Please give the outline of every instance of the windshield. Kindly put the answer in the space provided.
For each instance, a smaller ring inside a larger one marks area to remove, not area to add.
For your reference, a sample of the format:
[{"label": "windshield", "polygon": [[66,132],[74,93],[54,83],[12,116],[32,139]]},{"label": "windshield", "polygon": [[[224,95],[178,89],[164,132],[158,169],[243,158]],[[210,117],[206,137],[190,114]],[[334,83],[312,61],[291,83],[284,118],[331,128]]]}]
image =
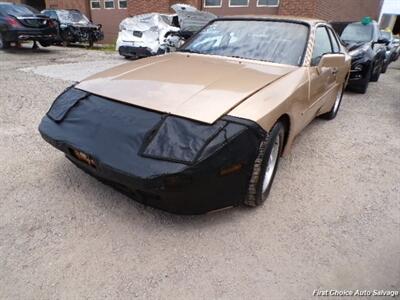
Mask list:
[{"label": "windshield", "polygon": [[15,16],[22,16],[35,14],[39,14],[39,12],[34,9],[34,8],[23,5],[16,5],[4,4],[0,4],[0,11],[6,14],[7,14]]},{"label": "windshield", "polygon": [[79,11],[67,10],[57,10],[57,15],[61,23],[77,23],[86,24],[90,23],[89,19]]},{"label": "windshield", "polygon": [[343,41],[360,42],[367,42],[372,40],[373,38],[373,26],[371,25],[364,25],[360,23],[355,23],[347,25],[342,34],[341,37]]},{"label": "windshield", "polygon": [[301,65],[308,37],[308,26],[297,23],[263,20],[219,20],[210,24],[196,35],[189,43],[183,46],[180,51],[204,54],[243,58],[278,63],[294,65]]}]

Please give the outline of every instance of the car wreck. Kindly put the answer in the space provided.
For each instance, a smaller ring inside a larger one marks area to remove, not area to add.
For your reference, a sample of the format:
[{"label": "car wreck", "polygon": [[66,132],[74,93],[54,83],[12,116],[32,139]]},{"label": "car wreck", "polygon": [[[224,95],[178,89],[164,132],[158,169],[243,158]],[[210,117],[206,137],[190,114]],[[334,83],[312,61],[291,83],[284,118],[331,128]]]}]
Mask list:
[{"label": "car wreck", "polygon": [[100,41],[104,39],[104,35],[102,31],[101,32],[102,25],[98,25],[93,23],[82,13],[78,10],[72,9],[45,9],[41,13],[49,17],[58,24],[58,36],[57,43],[61,43],[66,46],[71,43],[87,43],[91,48],[94,43]]},{"label": "car wreck", "polygon": [[171,6],[171,9],[175,11],[175,14],[168,14],[150,13],[127,18],[120,23],[119,33],[116,45],[116,49],[120,54],[126,58],[140,58],[174,51],[178,48],[191,36],[203,27],[210,21],[216,18],[214,14],[198,10],[192,6],[184,4],[176,4]]},{"label": "car wreck", "polygon": [[295,137],[317,116],[331,120],[337,115],[349,74],[351,59],[331,27],[325,21],[284,17],[240,17],[215,19],[175,52],[126,63],[94,75],[69,88],[58,97],[42,120],[39,129],[43,139],[66,154],[67,158],[81,169],[144,204],[181,214],[197,214],[237,205],[259,206],[268,198],[281,155],[289,151]]}]

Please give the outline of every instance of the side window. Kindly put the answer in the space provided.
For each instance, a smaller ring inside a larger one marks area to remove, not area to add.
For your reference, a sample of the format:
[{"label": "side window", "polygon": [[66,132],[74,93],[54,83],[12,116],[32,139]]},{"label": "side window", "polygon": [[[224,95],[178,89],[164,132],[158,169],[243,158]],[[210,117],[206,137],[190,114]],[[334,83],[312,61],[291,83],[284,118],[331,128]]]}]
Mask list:
[{"label": "side window", "polygon": [[339,46],[335,33],[331,30],[333,29],[328,28],[328,31],[331,39],[333,52],[335,53],[339,53],[340,51],[340,46]]},{"label": "side window", "polygon": [[330,53],[332,53],[332,49],[330,39],[327,31],[325,26],[319,26],[321,27],[317,27],[316,32],[315,41],[312,58],[311,63],[314,66],[318,64],[323,54]]}]

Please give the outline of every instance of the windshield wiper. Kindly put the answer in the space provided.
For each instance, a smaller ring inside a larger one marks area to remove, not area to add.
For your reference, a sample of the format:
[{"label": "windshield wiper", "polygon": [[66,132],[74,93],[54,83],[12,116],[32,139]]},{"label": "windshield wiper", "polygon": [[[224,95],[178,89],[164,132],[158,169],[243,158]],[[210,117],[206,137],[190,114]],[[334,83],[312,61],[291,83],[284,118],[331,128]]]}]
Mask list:
[{"label": "windshield wiper", "polygon": [[188,53],[203,54],[200,52],[189,49],[181,49],[176,51],[181,52]]}]

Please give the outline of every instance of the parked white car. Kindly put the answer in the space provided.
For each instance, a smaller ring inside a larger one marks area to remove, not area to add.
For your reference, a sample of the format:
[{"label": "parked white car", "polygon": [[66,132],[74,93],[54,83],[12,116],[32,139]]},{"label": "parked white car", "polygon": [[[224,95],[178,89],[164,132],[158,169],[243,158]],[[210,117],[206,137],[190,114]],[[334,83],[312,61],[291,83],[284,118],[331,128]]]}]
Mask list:
[{"label": "parked white car", "polygon": [[120,23],[119,29],[119,33],[116,45],[116,49],[120,54],[126,58],[140,58],[174,51],[184,43],[186,39],[202,28],[210,21],[217,17],[213,14],[198,10],[192,6],[184,4],[176,4],[171,7],[177,14],[170,14],[150,13],[127,18]]}]

